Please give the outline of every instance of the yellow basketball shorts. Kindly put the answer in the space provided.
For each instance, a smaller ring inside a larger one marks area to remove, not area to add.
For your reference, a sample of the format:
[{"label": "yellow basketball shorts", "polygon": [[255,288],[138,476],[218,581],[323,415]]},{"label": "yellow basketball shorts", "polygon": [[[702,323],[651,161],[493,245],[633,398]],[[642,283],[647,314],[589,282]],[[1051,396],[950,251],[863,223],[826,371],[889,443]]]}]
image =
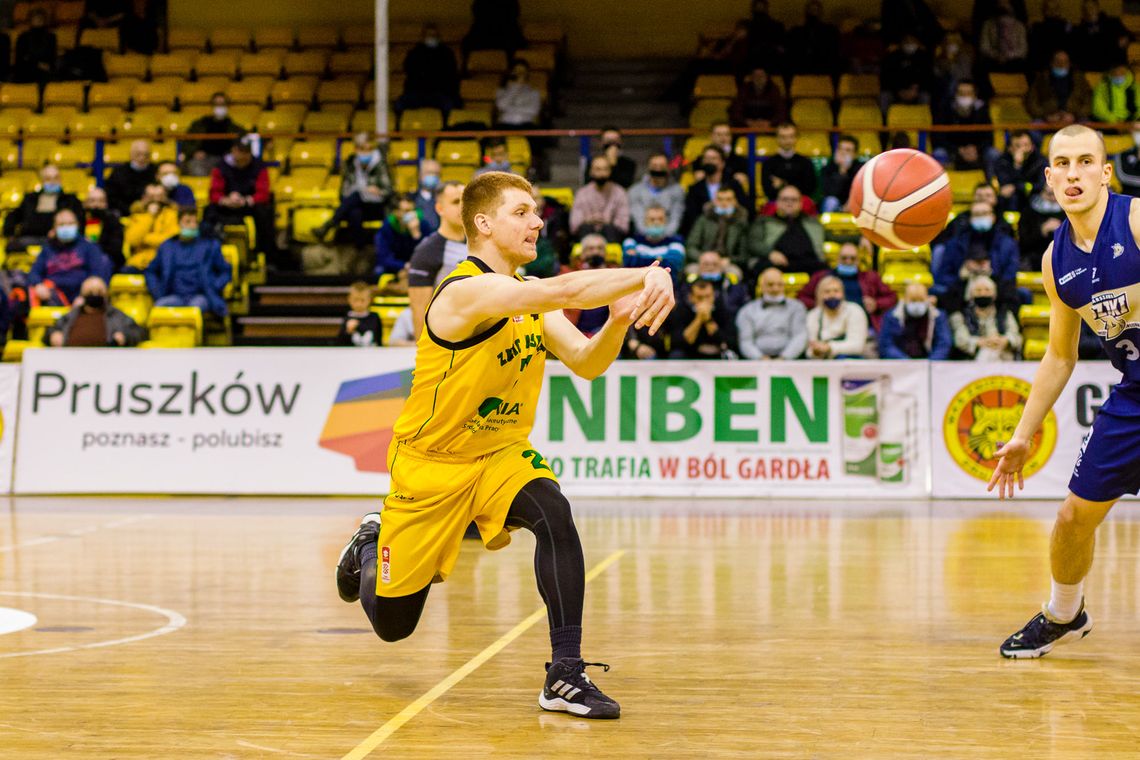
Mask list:
[{"label": "yellow basketball shorts", "polygon": [[389,450],[390,492],[384,501],[377,555],[377,596],[396,597],[415,593],[431,583],[444,581],[455,565],[467,526],[475,521],[486,549],[499,550],[511,542],[505,521],[513,499],[527,483],[538,478],[557,479],[544,459],[526,440],[481,457],[469,459],[428,456],[396,441]]}]

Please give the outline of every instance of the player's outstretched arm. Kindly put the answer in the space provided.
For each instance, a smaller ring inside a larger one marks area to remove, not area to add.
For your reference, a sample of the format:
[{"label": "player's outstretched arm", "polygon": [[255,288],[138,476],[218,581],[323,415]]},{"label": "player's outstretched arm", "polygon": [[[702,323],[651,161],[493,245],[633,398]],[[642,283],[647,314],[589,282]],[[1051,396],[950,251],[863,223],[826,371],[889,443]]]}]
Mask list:
[{"label": "player's outstretched arm", "polygon": [[1078,344],[1081,320],[1078,314],[1063,303],[1057,295],[1051,264],[1052,243],[1042,258],[1043,283],[1050,300],[1049,342],[1046,352],[1035,375],[1031,390],[1020,420],[1012,438],[997,451],[998,463],[986,489],[992,492],[996,486],[1000,498],[1013,498],[1015,482],[1019,489],[1024,487],[1022,469],[1028,457],[1030,440],[1040,427],[1046,416],[1057,400],[1070,378],[1078,356]]},{"label": "player's outstretched arm", "polygon": [[520,281],[503,275],[489,274],[456,281],[440,292],[430,310],[431,329],[444,340],[462,340],[474,333],[478,327],[502,318],[533,313],[547,313],[566,308],[589,309],[613,303],[624,296],[637,293],[631,312],[637,325],[650,324],[652,333],[659,329],[673,306],[673,280],[667,271],[655,265],[647,268],[586,270],[544,279]]}]

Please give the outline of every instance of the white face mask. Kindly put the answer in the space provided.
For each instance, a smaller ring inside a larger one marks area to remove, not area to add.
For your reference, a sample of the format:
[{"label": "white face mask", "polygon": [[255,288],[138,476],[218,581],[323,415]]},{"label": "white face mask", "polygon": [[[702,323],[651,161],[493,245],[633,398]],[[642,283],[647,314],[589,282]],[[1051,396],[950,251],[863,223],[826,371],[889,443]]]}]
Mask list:
[{"label": "white face mask", "polygon": [[179,178],[177,174],[172,173],[168,173],[163,175],[160,179],[161,184],[169,190],[179,186]]},{"label": "white face mask", "polygon": [[228,114],[228,107],[223,105],[221,106],[213,106],[213,112],[215,119],[222,120],[226,118]]},{"label": "white face mask", "polygon": [[959,96],[955,98],[958,108],[961,110],[972,110],[976,100],[972,97]]}]

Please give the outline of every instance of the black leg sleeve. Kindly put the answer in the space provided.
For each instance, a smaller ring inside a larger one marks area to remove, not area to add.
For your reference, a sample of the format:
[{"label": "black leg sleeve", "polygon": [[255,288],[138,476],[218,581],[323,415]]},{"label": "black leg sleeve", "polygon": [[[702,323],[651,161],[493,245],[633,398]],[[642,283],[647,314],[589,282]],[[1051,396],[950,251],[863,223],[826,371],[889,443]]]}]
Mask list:
[{"label": "black leg sleeve", "polygon": [[365,613],[371,622],[377,635],[386,642],[394,642],[407,637],[414,631],[422,613],[431,585],[426,586],[418,592],[400,597],[381,597],[376,595],[377,545],[373,543],[366,546],[361,550],[361,570],[360,601]]}]

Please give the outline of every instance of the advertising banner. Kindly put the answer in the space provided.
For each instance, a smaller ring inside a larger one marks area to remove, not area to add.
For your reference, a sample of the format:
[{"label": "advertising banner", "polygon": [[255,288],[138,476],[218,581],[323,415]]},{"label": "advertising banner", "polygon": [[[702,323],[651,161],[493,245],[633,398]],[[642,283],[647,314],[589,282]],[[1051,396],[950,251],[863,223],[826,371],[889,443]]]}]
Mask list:
[{"label": "advertising banner", "polygon": [[0,368],[0,493],[9,493],[12,489],[12,479],[17,423],[18,400],[20,384],[20,369],[18,365],[2,364]]},{"label": "advertising banner", "polygon": [[[939,362],[931,364],[931,396],[933,415],[933,496],[937,498],[986,498],[986,487],[995,466],[994,451],[1012,436],[1022,412],[1038,362],[987,364],[959,362]],[[1031,443],[1031,454],[1024,469],[1025,489],[1017,494],[1028,498],[1060,498],[1066,496],[1071,472],[1096,413],[1121,375],[1107,362],[1080,362],[1058,401]]]}]

